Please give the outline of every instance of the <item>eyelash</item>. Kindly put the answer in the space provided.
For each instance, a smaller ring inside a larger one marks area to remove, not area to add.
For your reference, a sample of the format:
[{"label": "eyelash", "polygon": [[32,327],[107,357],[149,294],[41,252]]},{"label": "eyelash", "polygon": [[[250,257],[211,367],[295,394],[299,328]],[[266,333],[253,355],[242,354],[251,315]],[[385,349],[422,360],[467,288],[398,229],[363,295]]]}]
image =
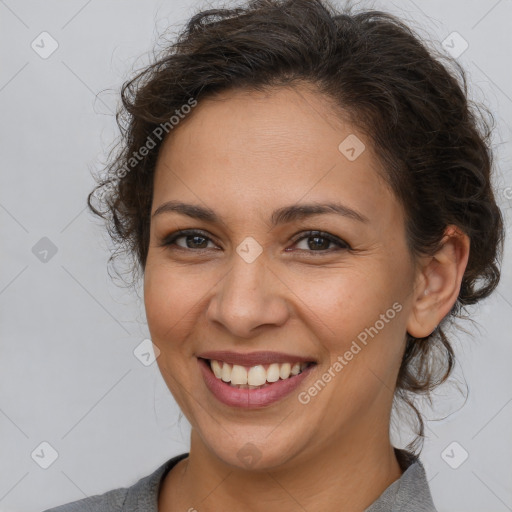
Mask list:
[{"label": "eyelash", "polygon": [[[301,251],[323,255],[341,250],[352,250],[348,243],[328,233],[315,230],[311,230],[300,233],[301,236],[295,237],[293,241],[294,245],[302,240],[315,237],[325,239],[339,246],[337,250],[328,249],[320,250],[316,251],[312,250],[298,249]],[[170,249],[199,252],[210,250],[207,248],[203,248],[197,249],[182,247],[175,244],[176,240],[189,236],[193,236],[198,235],[203,238],[214,243],[213,241],[206,233],[199,230],[182,230],[172,233],[163,240],[161,247],[167,247]]]}]

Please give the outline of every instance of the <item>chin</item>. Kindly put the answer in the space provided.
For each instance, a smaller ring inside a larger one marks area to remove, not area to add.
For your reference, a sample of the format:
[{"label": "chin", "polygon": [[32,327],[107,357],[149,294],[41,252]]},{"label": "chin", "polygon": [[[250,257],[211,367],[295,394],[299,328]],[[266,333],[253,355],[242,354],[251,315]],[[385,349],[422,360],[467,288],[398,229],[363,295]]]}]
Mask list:
[{"label": "chin", "polygon": [[206,434],[202,433],[198,436],[212,454],[225,464],[236,468],[254,471],[263,471],[287,466],[301,451],[302,443],[298,443],[298,436],[287,427],[286,438],[271,438],[277,432],[271,433],[276,427],[268,428],[251,426],[247,427],[237,425],[240,434],[231,436],[228,432],[233,429],[228,428]]}]

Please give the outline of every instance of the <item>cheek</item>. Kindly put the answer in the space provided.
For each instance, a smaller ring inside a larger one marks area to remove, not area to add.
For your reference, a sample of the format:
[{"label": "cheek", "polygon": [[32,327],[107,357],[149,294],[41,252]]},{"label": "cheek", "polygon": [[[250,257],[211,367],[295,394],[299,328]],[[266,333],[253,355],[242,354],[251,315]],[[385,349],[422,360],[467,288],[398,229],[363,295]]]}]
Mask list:
[{"label": "cheek", "polygon": [[189,277],[185,278],[182,273],[167,267],[165,264],[153,264],[149,263],[146,268],[144,280],[144,300],[148,325],[153,341],[157,343],[162,351],[169,350],[180,345],[180,341],[184,335],[187,319],[193,311],[194,307],[200,302],[202,290],[195,280]]},{"label": "cheek", "polygon": [[368,378],[369,368],[375,373],[393,381],[393,374],[400,359],[405,331],[404,308],[402,301],[407,287],[405,282],[392,277],[399,275],[389,271],[389,266],[380,264],[360,271],[354,268],[332,272],[325,279],[308,282],[308,286],[303,286],[302,301],[310,307],[305,309],[310,319],[307,323],[317,326],[315,336],[321,346],[320,350],[324,353],[327,364],[332,364],[339,356],[344,357],[347,363],[342,372],[351,375],[353,382]]},{"label": "cheek", "polygon": [[301,297],[322,323],[326,330],[337,339],[344,339],[351,336],[357,335],[358,331],[375,322],[383,312],[391,306],[396,298],[397,293],[387,280],[380,269],[360,271],[352,267],[352,269],[342,269],[338,272],[332,271],[321,280],[309,281],[306,286],[302,285]]},{"label": "cheek", "polygon": [[188,277],[184,278],[182,273],[171,268],[164,263],[152,263],[148,257],[144,278],[144,299],[147,322],[152,341],[159,348],[160,352],[157,362],[160,372],[168,387],[182,411],[190,418],[191,414],[187,397],[194,384],[190,382],[190,377],[193,373],[187,364],[191,364],[190,353],[190,344],[186,343],[187,337],[193,328],[192,321],[193,309],[201,297],[201,291],[196,283]]},{"label": "cheek", "polygon": [[401,288],[404,283],[398,283],[389,278],[389,274],[375,268],[372,272],[359,273],[354,270],[325,280],[322,287],[307,288],[308,299],[304,301],[311,305],[310,325],[317,325],[315,337],[323,354],[324,363],[320,378],[333,383],[326,386],[326,391],[317,402],[317,408],[328,407],[325,415],[333,418],[333,424],[346,421],[351,415],[363,414],[375,401],[387,404],[392,397],[402,353],[405,332],[404,307],[401,301]]}]

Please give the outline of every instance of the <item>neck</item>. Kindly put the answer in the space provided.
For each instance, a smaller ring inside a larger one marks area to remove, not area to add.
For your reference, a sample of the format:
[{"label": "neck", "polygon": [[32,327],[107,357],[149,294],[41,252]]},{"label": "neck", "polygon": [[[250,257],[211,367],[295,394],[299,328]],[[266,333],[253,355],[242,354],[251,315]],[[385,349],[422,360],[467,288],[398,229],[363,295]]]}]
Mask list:
[{"label": "neck", "polygon": [[159,499],[159,511],[172,512],[179,510],[198,510],[205,512],[242,509],[254,512],[273,511],[290,512],[302,509],[312,512],[336,512],[340,510],[363,511],[375,501],[387,487],[401,476],[401,470],[387,433],[375,432],[369,438],[367,431],[364,435],[341,436],[332,440],[321,450],[315,447],[314,456],[302,455],[303,459],[289,461],[285,466],[268,470],[252,471],[227,465],[206,447],[198,435],[192,430],[190,456],[181,462],[167,475]]}]

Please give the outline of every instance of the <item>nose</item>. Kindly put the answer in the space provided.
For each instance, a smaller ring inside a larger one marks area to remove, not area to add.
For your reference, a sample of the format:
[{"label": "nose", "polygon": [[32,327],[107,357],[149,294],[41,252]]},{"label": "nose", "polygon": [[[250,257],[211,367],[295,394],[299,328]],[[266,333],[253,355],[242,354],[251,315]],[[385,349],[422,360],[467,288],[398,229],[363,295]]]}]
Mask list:
[{"label": "nose", "polygon": [[286,322],[290,312],[286,296],[287,288],[272,270],[263,253],[252,263],[246,262],[235,253],[231,269],[219,283],[209,303],[207,313],[208,320],[221,325],[235,337],[244,338],[253,337],[258,327],[266,325],[281,326]]}]

